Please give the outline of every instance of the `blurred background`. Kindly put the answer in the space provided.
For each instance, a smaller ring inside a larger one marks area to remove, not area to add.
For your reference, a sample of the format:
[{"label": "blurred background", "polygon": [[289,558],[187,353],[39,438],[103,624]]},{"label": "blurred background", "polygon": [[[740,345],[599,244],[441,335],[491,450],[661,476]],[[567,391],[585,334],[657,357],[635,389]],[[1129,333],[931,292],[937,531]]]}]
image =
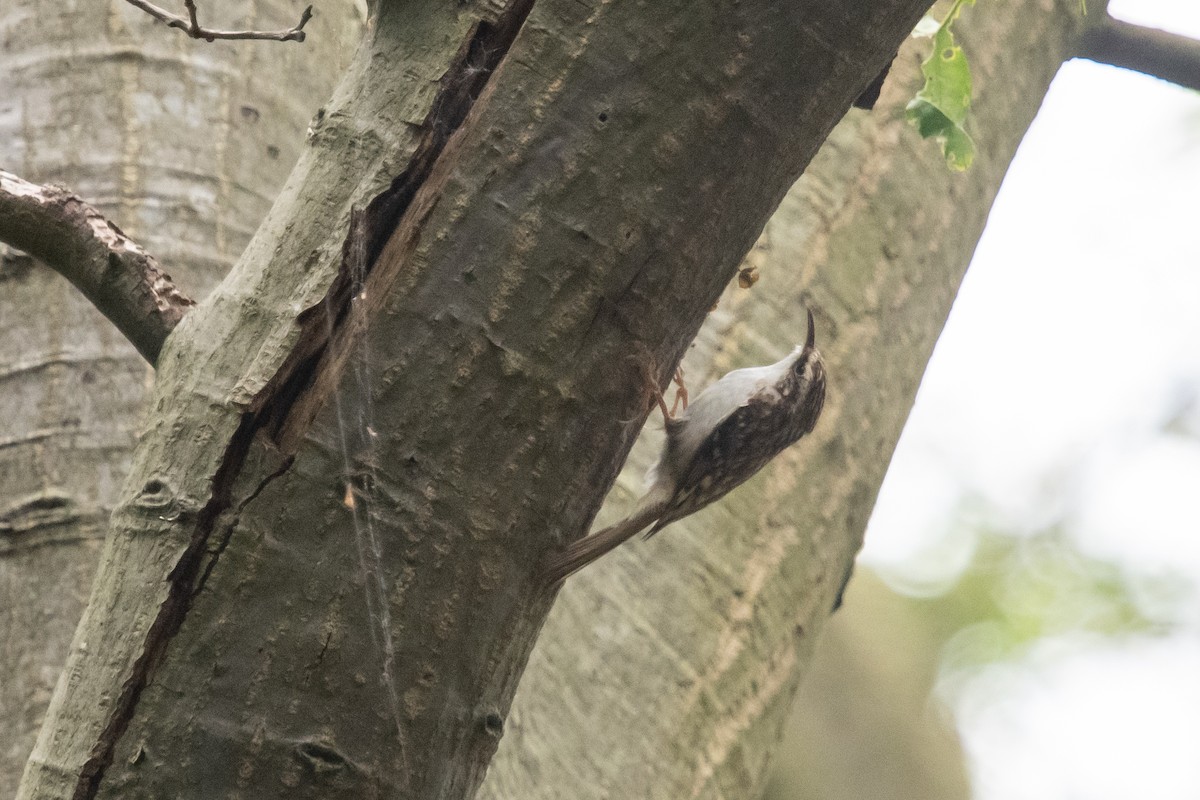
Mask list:
[{"label": "blurred background", "polygon": [[[980,800],[1115,800],[1142,796],[1171,800],[1200,796],[1200,94],[1145,76],[1077,60],[1064,66],[1014,161],[929,367],[881,493],[844,607],[830,622],[813,672],[803,687],[767,794],[769,798],[976,798]],[[1113,0],[1109,13],[1126,20],[1200,38],[1200,4],[1193,0]]]}]

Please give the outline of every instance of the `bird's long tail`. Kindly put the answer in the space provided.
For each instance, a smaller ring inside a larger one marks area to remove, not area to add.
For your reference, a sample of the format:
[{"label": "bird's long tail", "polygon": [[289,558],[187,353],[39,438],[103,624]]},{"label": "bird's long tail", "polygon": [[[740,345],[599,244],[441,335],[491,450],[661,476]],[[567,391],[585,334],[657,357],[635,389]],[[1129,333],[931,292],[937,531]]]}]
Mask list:
[{"label": "bird's long tail", "polygon": [[666,509],[670,494],[651,490],[627,517],[614,525],[591,534],[568,545],[560,551],[550,554],[543,563],[541,574],[547,586],[554,586],[635,535],[659,519]]}]

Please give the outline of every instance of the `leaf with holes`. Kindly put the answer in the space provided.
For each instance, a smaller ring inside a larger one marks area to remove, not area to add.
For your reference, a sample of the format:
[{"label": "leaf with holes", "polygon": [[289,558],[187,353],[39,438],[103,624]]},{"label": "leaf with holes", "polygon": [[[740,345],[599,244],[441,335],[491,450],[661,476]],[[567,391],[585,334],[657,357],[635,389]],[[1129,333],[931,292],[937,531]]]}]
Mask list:
[{"label": "leaf with holes", "polygon": [[964,125],[970,106],[972,81],[969,66],[962,48],[955,44],[951,26],[963,4],[973,4],[973,0],[959,0],[933,36],[932,54],[921,64],[926,83],[906,108],[908,118],[913,121],[922,137],[940,139],[949,168],[960,171],[969,168],[974,156],[974,143],[965,130]]}]

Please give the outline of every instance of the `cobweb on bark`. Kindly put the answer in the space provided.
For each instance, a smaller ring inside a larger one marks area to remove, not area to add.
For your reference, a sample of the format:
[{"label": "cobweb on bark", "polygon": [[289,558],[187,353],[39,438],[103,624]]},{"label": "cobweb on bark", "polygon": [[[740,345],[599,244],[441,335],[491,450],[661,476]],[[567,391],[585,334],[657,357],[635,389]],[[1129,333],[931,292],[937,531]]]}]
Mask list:
[{"label": "cobweb on bark", "polygon": [[[394,674],[395,654],[388,597],[389,593],[382,542],[376,528],[370,501],[377,483],[376,442],[371,379],[371,355],[369,337],[361,336],[356,354],[351,355],[347,369],[349,382],[333,392],[337,425],[338,445],[342,459],[342,481],[344,485],[344,504],[350,512],[359,565],[363,578],[365,601],[372,644],[381,661],[381,680],[387,693],[391,714],[395,724],[402,775],[408,774],[405,737]],[[356,308],[366,300],[364,259],[352,256],[349,260],[352,282],[351,319],[366,319]],[[332,313],[326,315],[332,336]]]}]

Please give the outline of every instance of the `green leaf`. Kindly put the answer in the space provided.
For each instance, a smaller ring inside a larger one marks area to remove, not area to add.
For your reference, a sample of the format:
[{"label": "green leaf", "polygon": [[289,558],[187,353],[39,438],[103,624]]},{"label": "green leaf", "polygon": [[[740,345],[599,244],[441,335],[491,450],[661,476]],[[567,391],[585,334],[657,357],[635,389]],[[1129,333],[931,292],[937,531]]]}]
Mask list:
[{"label": "green leaf", "polygon": [[923,138],[937,138],[941,140],[944,155],[950,168],[959,171],[966,170],[972,163],[975,150],[973,141],[961,126],[950,119],[934,105],[920,98],[914,98],[907,107],[908,117],[916,124],[918,131]]},{"label": "green leaf", "polygon": [[962,48],[955,44],[951,26],[964,4],[973,4],[974,0],[958,0],[934,35],[932,52],[922,65],[922,72],[925,77],[925,85],[908,105],[906,110],[908,118],[915,123],[921,137],[940,139],[948,165],[954,170],[965,170],[970,166],[974,155],[974,143],[963,127],[970,107],[972,82],[969,66]]}]

